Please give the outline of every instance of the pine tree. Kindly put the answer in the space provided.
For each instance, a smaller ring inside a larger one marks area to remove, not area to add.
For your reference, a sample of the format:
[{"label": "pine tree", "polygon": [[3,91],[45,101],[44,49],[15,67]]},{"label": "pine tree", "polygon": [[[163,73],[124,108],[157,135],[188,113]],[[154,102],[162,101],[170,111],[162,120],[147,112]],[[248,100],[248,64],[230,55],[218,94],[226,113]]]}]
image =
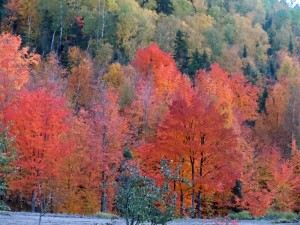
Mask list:
[{"label": "pine tree", "polygon": [[199,52],[198,49],[194,49],[196,50],[192,53],[192,56],[191,61],[189,67],[189,72],[188,74],[191,80],[194,81],[195,73],[197,70],[201,68],[201,57]]},{"label": "pine tree", "polygon": [[207,53],[205,49],[203,52],[204,53],[200,55],[200,54],[197,48],[192,54],[191,61],[189,65],[189,76],[193,82],[194,80],[196,71],[200,69],[205,69],[203,70],[209,71],[210,69],[210,62],[208,54]]},{"label": "pine tree", "polygon": [[294,53],[294,48],[291,34],[290,36],[289,47],[289,51],[291,55]]},{"label": "pine tree", "polygon": [[243,51],[243,58],[247,58],[248,54],[247,50],[247,46],[244,44]]},{"label": "pine tree", "polygon": [[206,69],[204,70],[208,71],[210,70],[210,60],[208,55],[205,49],[201,57],[201,62],[200,66],[201,64],[200,68],[202,69]]},{"label": "pine tree", "polygon": [[188,73],[189,59],[187,42],[186,42],[184,33],[183,32],[179,30],[176,34],[174,51],[173,58],[175,59],[178,69],[183,73]]},{"label": "pine tree", "polygon": [[258,76],[255,70],[249,62],[247,62],[245,66],[242,69],[244,74],[247,78],[248,80],[252,82],[252,84],[255,84],[257,80],[257,76]]},{"label": "pine tree", "polygon": [[163,13],[167,15],[173,14],[172,13],[174,9],[173,8],[173,6],[171,0],[156,0],[157,7],[156,10],[157,13]]}]

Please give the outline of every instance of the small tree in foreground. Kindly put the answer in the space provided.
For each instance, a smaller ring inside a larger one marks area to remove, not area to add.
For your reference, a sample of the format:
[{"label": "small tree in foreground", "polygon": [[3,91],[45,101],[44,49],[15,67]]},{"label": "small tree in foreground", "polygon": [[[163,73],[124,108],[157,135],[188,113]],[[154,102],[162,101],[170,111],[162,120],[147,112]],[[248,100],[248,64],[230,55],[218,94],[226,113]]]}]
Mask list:
[{"label": "small tree in foreground", "polygon": [[0,210],[5,210],[9,209],[5,202],[7,186],[6,184],[7,182],[7,176],[14,171],[10,164],[15,158],[14,150],[11,145],[13,141],[14,140],[8,137],[9,132],[7,127],[3,129],[3,125],[0,122]]},{"label": "small tree in foreground", "polygon": [[[175,208],[175,201],[176,197],[170,190],[168,182],[164,183],[160,188],[156,183],[155,180],[142,175],[136,166],[129,161],[126,161],[121,167],[121,175],[118,179],[119,184],[117,188],[116,198],[117,208],[121,215],[125,217],[127,225],[134,225],[146,222],[151,222],[151,224],[165,224],[174,218]],[[162,166],[162,168],[170,168]]]}]

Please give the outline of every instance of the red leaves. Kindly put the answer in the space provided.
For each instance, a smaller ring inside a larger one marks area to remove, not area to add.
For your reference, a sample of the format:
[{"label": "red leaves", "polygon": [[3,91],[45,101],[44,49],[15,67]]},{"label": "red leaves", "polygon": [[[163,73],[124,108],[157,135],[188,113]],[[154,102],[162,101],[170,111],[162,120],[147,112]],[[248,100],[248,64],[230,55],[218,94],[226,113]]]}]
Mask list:
[{"label": "red leaves", "polygon": [[60,160],[65,156],[66,140],[64,139],[68,129],[69,111],[66,107],[66,102],[64,98],[56,97],[48,93],[44,89],[39,89],[35,91],[22,91],[19,96],[10,103],[5,112],[5,117],[8,124],[12,120],[11,132],[16,138],[16,147],[18,150],[18,159],[15,164],[19,169],[11,184],[11,188],[23,191],[29,195],[33,189],[37,188],[38,185],[43,185],[48,182],[51,177],[57,176],[57,171]]}]

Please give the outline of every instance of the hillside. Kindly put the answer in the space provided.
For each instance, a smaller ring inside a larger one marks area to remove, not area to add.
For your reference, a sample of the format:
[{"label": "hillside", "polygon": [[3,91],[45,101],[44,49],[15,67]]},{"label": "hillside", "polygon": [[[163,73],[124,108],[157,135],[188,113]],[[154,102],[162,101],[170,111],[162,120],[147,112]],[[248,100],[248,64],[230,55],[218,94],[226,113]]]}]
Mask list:
[{"label": "hillside", "polygon": [[288,212],[299,212],[300,175],[300,5],[284,1],[269,0],[28,0],[0,0],[0,209],[94,215],[97,211],[118,213],[129,220],[160,222],[168,221],[175,217],[209,218],[218,215],[222,216],[247,210],[254,217],[265,216],[269,211]]}]

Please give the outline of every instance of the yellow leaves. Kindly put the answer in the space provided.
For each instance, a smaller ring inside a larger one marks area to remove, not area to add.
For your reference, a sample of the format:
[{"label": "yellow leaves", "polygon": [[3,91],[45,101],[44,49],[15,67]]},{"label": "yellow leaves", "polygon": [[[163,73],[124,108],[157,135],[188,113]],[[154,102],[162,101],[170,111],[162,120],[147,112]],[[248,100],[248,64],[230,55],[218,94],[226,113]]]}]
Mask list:
[{"label": "yellow leaves", "polygon": [[132,0],[119,0],[118,3],[119,8],[117,14],[118,12],[118,24],[117,39],[118,43],[122,45],[125,49],[126,53],[128,54],[130,58],[133,58],[135,54],[138,47],[145,47],[153,41],[155,31],[157,16],[153,11],[146,9],[141,9],[138,3]]},{"label": "yellow leaves", "polygon": [[293,58],[285,52],[284,51],[280,51],[278,54],[280,63],[280,67],[278,71],[277,72],[277,76],[278,80],[287,79],[289,83],[297,83],[297,79],[299,79],[300,77],[300,66],[298,61],[296,60],[298,59]]},{"label": "yellow leaves", "polygon": [[193,50],[198,47],[199,51],[203,49],[202,43],[204,42],[204,38],[203,33],[209,28],[213,25],[213,19],[211,16],[203,14],[197,14],[195,15],[186,17],[185,21],[187,25],[186,30],[186,31],[189,35],[188,36],[188,43],[189,49]]},{"label": "yellow leaves", "polygon": [[74,47],[69,50],[69,54],[71,67],[71,73],[68,78],[69,82],[67,90],[67,95],[71,101],[75,109],[78,110],[79,107],[88,107],[90,103],[92,96],[93,91],[92,88],[92,83],[94,72],[93,64],[89,56],[86,52],[81,51],[78,47]]},{"label": "yellow leaves", "polygon": [[124,82],[124,74],[121,65],[118,63],[110,65],[108,73],[105,74],[103,78],[105,84],[116,89],[119,89]]}]

